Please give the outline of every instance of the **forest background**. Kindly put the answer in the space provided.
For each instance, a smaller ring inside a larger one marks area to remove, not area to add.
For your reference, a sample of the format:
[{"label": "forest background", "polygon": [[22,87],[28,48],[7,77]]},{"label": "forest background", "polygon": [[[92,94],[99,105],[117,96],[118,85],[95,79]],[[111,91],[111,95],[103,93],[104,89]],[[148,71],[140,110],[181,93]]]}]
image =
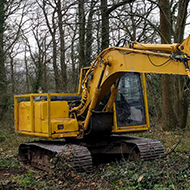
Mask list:
[{"label": "forest background", "polygon": [[[110,46],[123,45],[135,40],[141,43],[181,43],[186,36],[190,33],[188,20],[189,16],[188,6],[189,0],[178,1],[176,0],[79,0],[39,0],[41,1],[33,0],[29,1],[23,0],[1,0],[0,3],[0,120],[5,116],[3,115],[13,107],[13,95],[36,92],[39,86],[43,87],[43,92],[77,92],[80,68],[90,66],[93,61],[102,50]],[[176,128],[185,128],[187,123],[188,109],[188,83],[185,77],[175,76],[147,74],[147,83],[149,95],[149,109],[151,118],[156,122],[162,123],[164,129],[169,130]]]},{"label": "forest background", "polygon": [[188,111],[189,107],[189,90],[187,77],[150,74],[146,74],[149,108],[151,127],[148,133],[138,134],[141,136],[161,140],[164,146],[166,153],[165,157],[153,162],[133,162],[123,161],[95,166],[93,173],[87,175],[83,174],[75,174],[69,171],[62,174],[33,173],[22,168],[19,164],[17,157],[19,143],[33,140],[32,138],[18,136],[14,131],[13,116],[13,98],[14,94],[36,93],[39,87],[43,87],[43,92],[77,92],[80,68],[89,66],[101,51],[109,46],[123,46],[132,41],[157,44],[162,43],[180,43],[190,34],[189,23],[190,18],[189,0],[29,0],[0,0],[0,189],[118,189],[190,189],[190,148]]}]

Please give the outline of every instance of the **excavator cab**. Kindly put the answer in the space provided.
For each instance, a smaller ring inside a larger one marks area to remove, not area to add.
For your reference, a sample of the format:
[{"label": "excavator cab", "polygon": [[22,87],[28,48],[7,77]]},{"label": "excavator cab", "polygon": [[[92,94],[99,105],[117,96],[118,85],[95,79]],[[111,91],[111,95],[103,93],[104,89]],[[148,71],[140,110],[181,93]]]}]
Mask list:
[{"label": "excavator cab", "polygon": [[116,109],[117,127],[126,127],[131,126],[146,125],[146,120],[143,91],[140,73],[126,73],[121,77],[119,85],[119,91],[116,97],[115,104]]}]

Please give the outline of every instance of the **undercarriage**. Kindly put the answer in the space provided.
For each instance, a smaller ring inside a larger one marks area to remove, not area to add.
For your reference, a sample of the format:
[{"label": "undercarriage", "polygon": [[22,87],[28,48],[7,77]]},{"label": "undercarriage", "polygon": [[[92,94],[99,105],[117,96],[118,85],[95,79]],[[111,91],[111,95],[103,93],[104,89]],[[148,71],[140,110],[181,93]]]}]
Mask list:
[{"label": "undercarriage", "polygon": [[163,145],[158,140],[141,138],[129,136],[115,135],[105,137],[100,137],[100,139],[86,139],[80,140],[74,139],[70,139],[66,141],[37,141],[26,143],[20,144],[19,151],[19,160],[22,165],[26,167],[31,167],[37,169],[48,171],[58,168],[62,167],[66,165],[72,168],[76,172],[91,172],[93,167],[93,159],[98,156],[102,159],[107,155],[111,155],[116,158],[118,154],[131,161],[138,161],[142,160],[146,161],[151,160],[155,160],[165,153],[164,152]]}]

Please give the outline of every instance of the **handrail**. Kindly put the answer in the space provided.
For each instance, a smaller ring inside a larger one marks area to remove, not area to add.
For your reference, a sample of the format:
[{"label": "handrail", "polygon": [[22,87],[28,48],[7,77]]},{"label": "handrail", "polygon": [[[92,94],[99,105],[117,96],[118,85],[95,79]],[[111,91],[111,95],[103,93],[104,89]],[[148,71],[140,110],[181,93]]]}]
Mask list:
[{"label": "handrail", "polygon": [[[51,117],[51,97],[54,96],[69,96],[70,94],[56,93],[44,93],[38,94],[40,93],[36,93],[32,94],[16,95],[14,97],[14,111],[15,127],[15,131],[18,131],[19,129],[19,116],[18,107],[19,103],[18,102],[18,98],[29,98],[31,99],[27,102],[30,102],[31,110],[30,109],[31,126],[31,133],[35,133],[34,117],[34,97],[45,96],[47,97],[47,110],[48,116],[47,120],[48,124],[48,137],[50,138],[52,135]],[[73,95],[75,95],[76,94],[72,94]]]}]

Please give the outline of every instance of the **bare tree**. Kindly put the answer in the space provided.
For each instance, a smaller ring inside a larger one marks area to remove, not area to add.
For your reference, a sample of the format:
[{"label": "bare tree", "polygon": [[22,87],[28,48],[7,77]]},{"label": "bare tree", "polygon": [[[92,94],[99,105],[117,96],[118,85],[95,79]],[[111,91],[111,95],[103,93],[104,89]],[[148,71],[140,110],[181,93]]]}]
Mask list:
[{"label": "bare tree", "polygon": [[[27,6],[28,5],[26,1],[18,0],[13,0],[9,1],[3,0],[0,3],[0,81],[0,120],[3,113],[4,115],[6,108],[7,110],[8,102],[10,99],[8,96],[8,83],[7,76],[6,59],[9,58],[10,64],[9,64],[11,72],[11,77],[10,81],[12,82],[12,89],[11,87],[12,94],[15,90],[14,81],[14,76],[13,66],[15,53],[13,53],[13,49],[16,43],[19,39],[20,33],[22,27],[26,21],[24,18]],[[15,17],[16,12],[19,17]]]},{"label": "bare tree", "polygon": [[[187,93],[184,89],[184,77],[180,77],[178,76],[174,77],[166,75],[162,75],[162,97],[163,101],[162,112],[162,125],[165,130],[169,130],[176,127],[184,128],[186,125],[188,105],[187,98]],[[165,38],[161,38],[162,43],[171,43],[171,38],[173,33],[175,42],[181,43],[183,39],[185,24],[186,23],[187,11],[189,0],[183,1],[172,2],[166,1],[161,0],[159,5],[160,7],[160,18],[161,32],[164,37]],[[170,18],[175,18],[176,14],[176,22]],[[174,31],[173,28],[173,24],[174,26]]]},{"label": "bare tree", "polygon": [[111,37],[110,42],[114,45],[116,45],[121,39],[129,41],[136,41],[146,43],[154,43],[158,37],[159,29],[159,22],[151,15],[153,11],[157,8],[157,5],[148,2],[144,0],[139,0],[141,1],[135,1],[126,5],[127,6],[122,6],[118,8],[110,14],[110,31],[112,38]]},{"label": "bare tree", "polygon": [[67,92],[67,66],[65,62],[65,50],[66,52],[65,45],[65,35],[63,23],[63,18],[62,7],[65,8],[62,5],[61,0],[58,0],[56,3],[57,8],[58,20],[58,26],[60,38],[60,57],[61,73],[62,85],[61,90],[62,88],[63,92]]},{"label": "bare tree", "polygon": [[[165,74],[166,75],[162,75],[162,97],[163,101],[162,108],[162,125],[165,130],[170,130],[175,124],[176,123],[173,117],[174,113],[173,113],[171,97],[170,94],[171,94],[171,90],[170,88],[171,84],[170,80],[170,76]],[[164,37],[161,38],[161,43],[171,43],[171,25],[170,27],[171,22],[170,17],[171,19],[170,4],[169,0],[165,1],[166,0],[160,0],[160,5],[159,3],[160,9],[160,28],[161,32]]]},{"label": "bare tree", "polygon": [[6,93],[6,80],[5,65],[4,58],[5,60],[4,53],[4,34],[5,16],[6,13],[5,12],[6,1],[1,1],[0,4],[0,80],[1,78],[0,87],[0,101],[1,105],[3,102],[3,98],[2,93],[3,95],[5,91]]},{"label": "bare tree", "polygon": [[[56,92],[59,92],[60,88],[60,79],[58,70],[57,59],[57,51],[58,53],[57,46],[57,41],[56,36],[57,30],[56,13],[57,12],[55,4],[51,4],[53,3],[51,1],[47,1],[43,0],[41,4],[39,3],[41,2],[36,1],[38,5],[41,9],[43,12],[45,18],[46,24],[52,39],[52,52],[53,68],[54,72],[55,86]],[[47,13],[52,12],[49,14]]]},{"label": "bare tree", "polygon": [[87,19],[86,34],[86,49],[85,47],[86,51],[86,66],[89,66],[92,61],[92,53],[93,53],[92,51],[93,37],[94,39],[93,34],[93,17],[95,10],[95,8],[94,8],[97,3],[97,0],[95,1],[92,0],[90,3],[90,6],[88,15]]},{"label": "bare tree", "polygon": [[79,66],[80,68],[85,66],[86,65],[85,54],[85,15],[84,4],[84,0],[78,0],[78,8],[79,24]]},{"label": "bare tree", "polygon": [[102,29],[101,33],[102,35],[102,41],[101,48],[102,50],[108,47],[109,47],[109,17],[110,13],[119,7],[125,5],[125,4],[133,2],[135,0],[124,0],[121,2],[120,2],[113,4],[109,9],[108,6],[107,0],[101,0],[101,8],[100,6],[101,11]]},{"label": "bare tree", "polygon": [[[187,85],[188,85],[187,78],[182,76],[175,76],[174,79],[174,86],[173,84],[174,90],[174,105],[175,115],[177,123],[177,126],[181,128],[185,128],[186,127],[188,111],[188,104],[189,106],[188,97],[188,93],[189,93]],[[175,26],[174,39],[175,42],[178,43],[182,43],[182,42],[184,38],[184,33],[187,16],[187,11],[189,3],[189,0],[183,0],[185,1],[180,1],[176,4],[178,9],[177,14]]]}]

